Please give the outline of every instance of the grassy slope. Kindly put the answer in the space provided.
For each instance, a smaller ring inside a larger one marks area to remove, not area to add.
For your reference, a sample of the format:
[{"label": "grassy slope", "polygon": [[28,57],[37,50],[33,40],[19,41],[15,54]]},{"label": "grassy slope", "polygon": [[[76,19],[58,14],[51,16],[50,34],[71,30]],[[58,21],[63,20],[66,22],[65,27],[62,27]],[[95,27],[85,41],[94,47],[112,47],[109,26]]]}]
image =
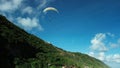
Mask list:
[{"label": "grassy slope", "polygon": [[64,65],[68,67],[73,66],[77,67],[78,68],[85,68],[83,67],[88,66],[90,68],[110,68],[102,62],[96,59],[84,54],[78,53],[69,52],[56,47],[51,44],[44,41],[31,34],[29,34],[22,29],[16,26],[10,22],[3,16],[0,15],[0,64],[1,62],[0,67],[7,68],[49,68],[58,68]]}]

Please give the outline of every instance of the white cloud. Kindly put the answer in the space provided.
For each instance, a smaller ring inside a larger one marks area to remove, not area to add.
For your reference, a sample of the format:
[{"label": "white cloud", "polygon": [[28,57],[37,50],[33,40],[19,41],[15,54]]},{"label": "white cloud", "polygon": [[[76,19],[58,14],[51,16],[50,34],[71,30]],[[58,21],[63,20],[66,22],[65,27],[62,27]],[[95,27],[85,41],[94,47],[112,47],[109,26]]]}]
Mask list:
[{"label": "white cloud", "polygon": [[120,54],[113,54],[115,55],[110,55],[106,56],[106,60],[107,62],[111,62],[120,63]]},{"label": "white cloud", "polygon": [[111,62],[112,55],[108,55],[107,57],[106,55],[106,60],[107,62]]},{"label": "white cloud", "polygon": [[116,48],[120,47],[120,39],[118,39],[116,43],[114,43],[110,42],[109,44],[111,48]]},{"label": "white cloud", "polygon": [[93,52],[89,52],[88,55],[95,58],[100,60],[104,62],[111,63],[111,62],[114,63],[120,63],[120,54],[107,55],[106,56],[105,52],[101,52],[97,53]]},{"label": "white cloud", "polygon": [[39,9],[45,7],[47,3],[47,1],[45,0],[41,0],[39,6],[37,7],[38,11]]},{"label": "white cloud", "polygon": [[[44,30],[43,29],[39,22],[39,19],[41,16],[42,9],[46,7],[49,3],[53,2],[55,0],[43,0],[37,1],[39,0],[34,0],[34,2],[32,2],[32,4],[27,3],[32,1],[28,0],[0,0],[0,14],[4,15],[5,16],[12,22],[13,22],[19,26],[21,26],[26,30],[33,30],[31,29],[36,28],[40,30]],[[20,18],[23,17],[25,18]],[[16,12],[17,10],[17,14]],[[33,17],[35,18],[32,18]]]},{"label": "white cloud", "polygon": [[[0,14],[1,14],[7,17],[10,21],[15,22],[17,22],[15,24],[19,25],[17,26],[21,26],[26,30],[33,30],[31,29],[36,28],[40,30],[43,30],[42,26],[40,25],[38,17],[39,18],[40,18],[42,9],[46,7],[49,3],[53,1],[54,0],[43,0],[37,1],[39,0],[33,0],[35,1],[31,4],[35,5],[33,6],[25,2],[29,2],[29,0],[25,1],[26,0],[0,0]],[[18,11],[18,13],[15,12]],[[25,18],[20,18],[23,17]],[[35,18],[30,18],[33,17]]]},{"label": "white cloud", "polygon": [[8,12],[18,9],[18,8],[21,4],[23,0],[0,0],[0,11],[7,12]]},{"label": "white cloud", "polygon": [[96,57],[95,56],[94,52],[89,52],[88,55],[92,57]]},{"label": "white cloud", "polygon": [[112,37],[116,36],[113,34],[108,32],[107,35],[111,37]]},{"label": "white cloud", "polygon": [[96,57],[95,58],[100,60],[103,61],[105,60],[105,52],[99,52],[97,53],[93,52],[89,52],[88,55],[92,57]]},{"label": "white cloud", "polygon": [[31,14],[33,12],[33,8],[29,6],[25,8],[22,10],[23,15],[24,14],[26,13]]},{"label": "white cloud", "polygon": [[112,48],[116,48],[120,46],[116,43],[110,43],[110,47]]},{"label": "white cloud", "polygon": [[30,29],[36,28],[40,30],[44,30],[43,29],[39,23],[39,20],[36,18],[32,18],[32,19],[28,17],[27,18],[23,18],[19,17],[17,19],[18,23],[22,26],[27,30],[32,30]]},{"label": "white cloud", "polygon": [[[91,44],[90,49],[93,50],[89,52],[88,55],[100,60],[104,62],[105,63],[106,63],[110,66],[114,68],[117,67],[115,68],[119,68],[118,65],[120,64],[120,54],[118,53],[113,53],[112,55],[110,51],[110,53],[108,52],[112,49],[110,48],[116,48],[120,47],[120,39],[118,39],[115,43],[115,35],[110,33],[99,33],[95,35],[95,38],[94,36],[92,40],[91,41],[92,46]],[[111,63],[115,65],[114,66],[110,65]],[[116,64],[117,66],[115,66]]]},{"label": "white cloud", "polygon": [[99,33],[97,34],[96,35],[91,41],[91,44],[93,44],[89,47],[94,51],[107,51],[108,50],[107,47],[106,47],[104,42],[103,42],[105,38],[106,40],[106,34],[102,33]]},{"label": "white cloud", "polygon": [[102,61],[106,60],[105,59],[105,53],[104,52],[100,52],[98,55],[98,59]]},{"label": "white cloud", "polygon": [[115,54],[113,57],[113,61],[118,62],[116,63],[120,63],[120,54]]},{"label": "white cloud", "polygon": [[[48,4],[55,1],[56,0],[41,0],[38,2],[40,2],[38,6],[37,7],[38,10],[45,8],[47,5],[48,7]],[[38,0],[36,0],[36,1],[37,1]]]}]

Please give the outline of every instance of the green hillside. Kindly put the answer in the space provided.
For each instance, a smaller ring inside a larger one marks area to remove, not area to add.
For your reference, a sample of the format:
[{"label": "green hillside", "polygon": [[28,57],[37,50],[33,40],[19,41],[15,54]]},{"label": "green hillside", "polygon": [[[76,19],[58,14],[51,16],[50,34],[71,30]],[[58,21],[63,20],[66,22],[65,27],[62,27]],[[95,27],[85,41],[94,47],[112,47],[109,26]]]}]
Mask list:
[{"label": "green hillside", "polygon": [[22,29],[16,26],[6,19],[4,16],[0,15],[0,68],[62,68],[64,66],[66,68],[110,68],[107,65],[100,61],[96,59],[85,54],[79,53],[69,52],[54,46],[52,44],[48,43],[41,39],[33,35],[28,33]]}]

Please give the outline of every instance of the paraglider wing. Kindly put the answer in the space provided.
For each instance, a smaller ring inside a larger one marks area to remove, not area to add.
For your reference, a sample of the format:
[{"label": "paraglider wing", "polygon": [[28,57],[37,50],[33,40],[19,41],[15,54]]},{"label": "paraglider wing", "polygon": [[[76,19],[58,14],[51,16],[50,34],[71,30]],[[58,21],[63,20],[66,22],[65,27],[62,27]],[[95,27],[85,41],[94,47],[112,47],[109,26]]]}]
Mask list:
[{"label": "paraglider wing", "polygon": [[44,9],[43,12],[44,13],[46,14],[48,11],[54,11],[58,13],[60,12],[55,8],[53,7],[48,7]]}]

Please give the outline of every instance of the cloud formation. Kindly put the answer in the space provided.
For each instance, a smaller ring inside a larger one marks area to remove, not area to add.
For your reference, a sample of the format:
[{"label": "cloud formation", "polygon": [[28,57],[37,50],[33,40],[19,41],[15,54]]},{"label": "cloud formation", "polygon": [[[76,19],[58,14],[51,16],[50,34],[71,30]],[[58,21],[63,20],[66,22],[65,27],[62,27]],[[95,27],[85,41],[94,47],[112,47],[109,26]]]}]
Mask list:
[{"label": "cloud formation", "polygon": [[110,55],[106,56],[106,61],[109,62],[113,62],[120,63],[120,54],[113,54],[115,55]]},{"label": "cloud formation", "polygon": [[[112,63],[118,63],[119,65],[120,61],[120,54],[119,53],[113,54],[106,54],[106,52],[108,52],[113,48],[119,48],[120,46],[120,39],[118,39],[116,43],[114,43],[108,40],[109,39],[111,39],[107,37],[115,38],[114,37],[116,36],[114,34],[110,33],[97,33],[93,38],[91,41],[91,45],[90,47],[91,51],[88,53],[88,55],[96,58],[100,60],[109,63],[107,64]],[[105,42],[103,41],[107,41],[107,43]]]},{"label": "cloud formation", "polygon": [[32,14],[33,10],[33,8],[29,6],[27,7],[26,7],[22,10],[22,14],[29,13],[27,14]]},{"label": "cloud formation", "polygon": [[120,63],[120,54],[107,55],[106,56],[105,52],[99,52],[97,53],[93,52],[89,52],[88,55],[92,57],[94,57],[104,62],[111,63]]},{"label": "cloud formation", "polygon": [[25,30],[29,30],[29,31],[33,29],[41,31],[42,29],[43,31],[43,28],[40,23],[41,23],[40,21],[41,13],[43,9],[44,8],[51,2],[55,0],[35,0],[31,3],[33,4],[29,4],[32,2],[29,0],[0,0],[0,14],[1,14],[7,17],[10,21],[15,22],[14,24],[16,24],[21,27],[25,29]]},{"label": "cloud formation", "polygon": [[98,57],[98,59],[104,61],[105,59],[105,53],[103,52],[99,52]]},{"label": "cloud formation", "polygon": [[92,44],[90,48],[94,51],[107,51],[109,49],[105,46],[104,39],[106,39],[106,34],[102,33],[100,33],[96,34],[96,36],[91,40],[91,44]]},{"label": "cloud formation", "polygon": [[118,39],[116,43],[114,43],[110,42],[109,44],[111,48],[119,48],[120,46],[120,39]]},{"label": "cloud formation", "polygon": [[8,12],[13,11],[19,8],[20,5],[22,4],[23,0],[0,0],[0,11],[4,12]]},{"label": "cloud formation", "polygon": [[115,35],[111,33],[108,32],[107,35],[111,37],[115,37]]},{"label": "cloud formation", "polygon": [[[22,26],[27,30],[30,30],[34,28],[38,28],[39,30],[43,30],[43,29],[39,23],[39,20],[36,18],[31,18],[33,19],[29,18],[30,17],[24,18],[18,17],[17,19],[18,23]],[[27,28],[26,29],[26,27],[27,27]]]},{"label": "cloud formation", "polygon": [[41,0],[41,1],[38,7],[37,8],[38,10],[46,6],[47,2],[46,0]]}]

